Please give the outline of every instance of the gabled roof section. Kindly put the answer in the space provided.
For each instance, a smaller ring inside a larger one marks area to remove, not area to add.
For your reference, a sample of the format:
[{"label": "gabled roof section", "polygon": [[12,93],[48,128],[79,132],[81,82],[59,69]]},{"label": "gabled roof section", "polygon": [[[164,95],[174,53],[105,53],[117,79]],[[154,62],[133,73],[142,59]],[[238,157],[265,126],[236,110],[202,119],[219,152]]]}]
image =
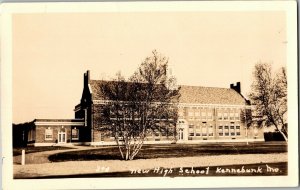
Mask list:
[{"label": "gabled roof section", "polygon": [[180,103],[185,103],[206,104],[214,104],[235,105],[244,105],[246,100],[242,97],[243,96],[234,90],[229,88],[205,87],[199,86],[191,86],[181,85],[180,93],[181,95],[180,99]]},{"label": "gabled roof section", "polygon": [[[236,105],[245,105],[245,101],[246,101],[242,96],[241,94],[230,88],[205,87],[199,86],[193,86],[181,85],[180,93],[181,95],[179,101],[180,103],[201,104],[213,104]],[[92,99],[95,100],[101,100],[105,98],[101,92],[101,85],[109,81],[97,80],[90,80],[90,84],[92,92]]]}]

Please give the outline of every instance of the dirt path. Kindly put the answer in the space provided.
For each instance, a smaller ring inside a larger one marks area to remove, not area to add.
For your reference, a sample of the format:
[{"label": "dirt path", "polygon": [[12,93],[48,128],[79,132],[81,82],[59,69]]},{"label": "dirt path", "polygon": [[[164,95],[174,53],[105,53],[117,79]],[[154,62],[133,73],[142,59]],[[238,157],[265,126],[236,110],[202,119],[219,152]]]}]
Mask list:
[{"label": "dirt path", "polygon": [[[288,158],[287,153],[279,153],[275,154],[251,154],[229,155],[206,156],[196,157],[161,158],[142,160],[123,161],[117,160],[84,161],[55,162],[51,163],[22,165],[14,165],[14,177],[30,177],[37,176],[60,175],[83,174],[88,174],[100,172],[113,172],[128,171],[138,169],[152,169],[156,167],[163,167],[167,168],[176,167],[183,167],[220,166],[224,165],[247,164],[266,163],[287,162]],[[55,151],[51,151],[52,153]]]}]

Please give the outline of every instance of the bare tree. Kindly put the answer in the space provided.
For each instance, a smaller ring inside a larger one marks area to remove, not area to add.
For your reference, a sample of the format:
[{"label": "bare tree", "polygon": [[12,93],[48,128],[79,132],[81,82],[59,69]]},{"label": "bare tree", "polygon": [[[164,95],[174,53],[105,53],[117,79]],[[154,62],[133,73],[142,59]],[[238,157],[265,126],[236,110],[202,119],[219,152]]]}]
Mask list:
[{"label": "bare tree", "polygon": [[247,145],[249,144],[248,137],[249,136],[248,131],[252,125],[253,121],[252,110],[248,108],[245,105],[245,108],[241,110],[240,119],[241,119],[241,123],[245,124],[246,129]]},{"label": "bare tree", "polygon": [[249,96],[255,106],[256,111],[258,115],[262,117],[262,121],[267,127],[271,126],[275,126],[275,127],[282,135],[286,141],[288,141],[287,130],[287,80],[286,71],[283,66],[278,73],[273,74],[271,65],[266,63],[257,63],[253,73],[254,77],[254,81],[251,87],[252,91]]},{"label": "bare tree", "polygon": [[169,76],[167,72],[168,64],[168,59],[154,50],[151,56],[146,58],[141,64],[135,73],[126,81],[119,72],[113,81],[104,82],[101,88],[102,92],[107,100],[105,116],[106,120],[106,129],[102,128],[112,133],[119,148],[120,153],[123,159],[128,160],[132,160],[138,153],[141,149],[148,133],[163,133],[168,136],[175,137],[176,130],[177,114],[178,113],[177,106],[179,98],[179,89],[176,85],[176,81],[173,76]]}]

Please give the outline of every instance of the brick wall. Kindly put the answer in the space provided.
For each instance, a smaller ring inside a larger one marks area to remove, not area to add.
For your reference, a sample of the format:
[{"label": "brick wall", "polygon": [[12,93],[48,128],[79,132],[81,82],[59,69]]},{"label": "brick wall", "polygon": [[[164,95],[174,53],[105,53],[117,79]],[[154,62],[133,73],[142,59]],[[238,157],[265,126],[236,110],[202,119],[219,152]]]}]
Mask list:
[{"label": "brick wall", "polygon": [[[57,143],[58,141],[58,133],[59,131],[66,132],[66,136],[67,142],[71,142],[71,126],[64,126],[62,129],[62,125],[48,125],[38,126],[37,124],[36,128],[35,139],[35,143]],[[52,131],[52,138],[51,140],[47,140],[45,139],[45,135],[46,129],[51,129]]]}]

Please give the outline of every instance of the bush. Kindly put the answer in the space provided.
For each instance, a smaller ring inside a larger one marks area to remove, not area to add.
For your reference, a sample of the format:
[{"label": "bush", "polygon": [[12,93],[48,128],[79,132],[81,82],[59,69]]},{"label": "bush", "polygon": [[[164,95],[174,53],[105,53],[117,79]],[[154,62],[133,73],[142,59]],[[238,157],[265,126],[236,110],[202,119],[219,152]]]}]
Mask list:
[{"label": "bush", "polygon": [[266,132],[268,133],[264,133],[264,137],[265,141],[285,141],[285,140],[281,133],[279,132]]}]

